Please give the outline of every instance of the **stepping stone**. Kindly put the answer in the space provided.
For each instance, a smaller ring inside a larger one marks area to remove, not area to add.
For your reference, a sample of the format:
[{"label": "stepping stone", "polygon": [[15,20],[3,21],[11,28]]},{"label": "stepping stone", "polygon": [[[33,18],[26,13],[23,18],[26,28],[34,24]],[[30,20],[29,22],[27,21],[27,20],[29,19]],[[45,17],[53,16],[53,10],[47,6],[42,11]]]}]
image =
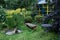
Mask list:
[{"label": "stepping stone", "polygon": [[25,23],[26,26],[31,29],[35,29],[37,26],[35,24],[29,23]]},{"label": "stepping stone", "polygon": [[52,26],[51,24],[43,24],[41,25],[43,28],[47,28],[43,31],[48,32],[51,30]]},{"label": "stepping stone", "polygon": [[40,26],[47,28],[52,27],[52,25],[50,24],[43,24]]}]

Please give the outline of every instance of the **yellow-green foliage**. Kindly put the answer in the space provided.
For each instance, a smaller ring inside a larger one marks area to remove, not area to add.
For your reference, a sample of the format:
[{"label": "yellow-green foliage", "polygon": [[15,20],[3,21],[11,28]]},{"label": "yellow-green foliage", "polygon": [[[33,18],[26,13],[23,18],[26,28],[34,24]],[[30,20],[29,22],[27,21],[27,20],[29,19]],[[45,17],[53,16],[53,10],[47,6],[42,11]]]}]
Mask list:
[{"label": "yellow-green foliage", "polygon": [[15,10],[14,13],[20,13],[21,11],[21,9],[19,8]]},{"label": "yellow-green foliage", "polygon": [[13,16],[11,14],[10,16],[6,16],[6,18],[12,18]]},{"label": "yellow-green foliage", "polygon": [[13,14],[15,10],[6,10],[6,14],[8,15],[12,15]]},{"label": "yellow-green foliage", "polygon": [[6,14],[9,15],[21,13],[21,11],[24,12],[27,10],[24,8],[20,9],[22,8],[19,8],[15,10],[6,10]]},{"label": "yellow-green foliage", "polygon": [[15,14],[19,14],[25,16],[23,17],[30,16],[31,15],[31,11],[26,11],[26,9],[24,8],[20,9],[22,8],[19,8],[15,10],[7,10],[5,11],[6,13],[7,16],[8,14],[7,18],[12,18],[13,16],[11,15]]},{"label": "yellow-green foliage", "polygon": [[25,12],[27,10],[24,8],[22,8],[22,12]]}]

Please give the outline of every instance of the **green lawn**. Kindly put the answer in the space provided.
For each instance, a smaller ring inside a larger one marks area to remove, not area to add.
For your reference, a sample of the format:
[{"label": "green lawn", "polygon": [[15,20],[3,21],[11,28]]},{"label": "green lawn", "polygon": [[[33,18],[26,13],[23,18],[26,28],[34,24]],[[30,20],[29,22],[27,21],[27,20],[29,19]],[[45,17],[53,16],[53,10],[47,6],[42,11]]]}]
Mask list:
[{"label": "green lawn", "polygon": [[36,31],[33,31],[26,27],[27,26],[21,26],[26,28],[22,29],[22,33],[11,35],[10,36],[3,34],[5,33],[0,33],[0,40],[57,40],[57,35],[51,32],[47,33],[43,31],[43,29],[39,26],[37,26]]}]

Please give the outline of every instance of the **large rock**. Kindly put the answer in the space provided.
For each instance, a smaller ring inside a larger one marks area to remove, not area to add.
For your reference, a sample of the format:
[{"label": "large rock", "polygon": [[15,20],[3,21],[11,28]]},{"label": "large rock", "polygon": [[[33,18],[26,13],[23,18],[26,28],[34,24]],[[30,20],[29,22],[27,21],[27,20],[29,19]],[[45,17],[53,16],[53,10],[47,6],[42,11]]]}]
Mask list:
[{"label": "large rock", "polygon": [[25,23],[25,25],[29,28],[34,30],[37,26],[35,24],[29,23]]},{"label": "large rock", "polygon": [[15,32],[11,30],[10,30],[6,32],[6,35],[11,35],[15,34]]},{"label": "large rock", "polygon": [[16,29],[12,30],[8,30],[6,33],[6,35],[12,35],[16,33],[21,33],[23,31]]}]

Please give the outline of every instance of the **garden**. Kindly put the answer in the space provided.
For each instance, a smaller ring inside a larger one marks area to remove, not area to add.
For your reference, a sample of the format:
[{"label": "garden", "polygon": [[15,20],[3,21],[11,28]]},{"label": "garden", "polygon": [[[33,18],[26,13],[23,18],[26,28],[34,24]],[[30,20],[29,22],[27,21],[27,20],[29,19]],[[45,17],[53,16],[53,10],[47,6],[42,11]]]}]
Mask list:
[{"label": "garden", "polygon": [[[42,21],[43,21],[44,17],[43,15],[40,15],[39,13],[36,13],[36,9],[35,8],[33,10],[29,6],[30,5],[32,7],[32,4],[27,4],[27,8],[25,7],[26,5],[22,3],[22,5],[25,5],[25,6],[17,6],[17,7],[15,7],[17,5],[17,3],[20,3],[18,2],[19,0],[18,1],[14,1],[14,0],[13,1],[12,0],[10,2],[12,2],[12,4],[8,4],[9,3],[9,1],[7,1],[5,0],[5,1],[7,4],[4,4],[4,5],[2,4],[2,7],[0,8],[0,40],[58,40],[58,34],[55,33],[55,32],[46,32],[44,28],[42,28],[41,24],[42,24]],[[8,7],[4,6],[4,5],[8,5]],[[15,2],[16,2],[16,5],[15,5]],[[4,7],[2,8],[2,7]],[[34,12],[33,11],[34,10]],[[3,1],[2,1],[3,2]],[[25,2],[25,1],[24,2]],[[31,2],[31,1],[30,2]],[[1,4],[1,3],[0,3]],[[14,5],[14,6],[13,5]],[[29,8],[29,9],[28,8]]]},{"label": "garden", "polygon": [[[5,14],[4,15],[7,15],[4,18],[2,18],[2,20],[6,17],[5,21],[4,22],[3,21],[1,21],[1,24],[0,24],[1,26],[0,26],[0,40],[57,40],[57,35],[55,33],[50,33],[49,31],[48,33],[44,32],[44,29],[41,27],[39,22],[41,22],[41,20],[38,19],[42,17],[38,15],[35,17],[35,19],[32,19],[31,15],[30,14],[31,14],[31,11],[26,11],[26,13],[25,13],[25,9],[23,10],[24,11],[24,13],[21,12],[18,13],[16,12],[18,10],[14,11],[15,13],[13,13],[13,11],[9,10],[8,11],[6,10],[7,13],[4,12]],[[10,30],[13,30],[14,28],[17,28],[22,31],[21,33],[17,33],[12,35],[6,35],[6,31],[10,29]],[[35,30],[34,29],[31,29],[29,28],[25,25],[25,22],[29,22],[30,23],[36,24],[37,26]],[[30,13],[30,14],[27,13]],[[3,12],[2,13],[3,13]],[[1,24],[2,24],[2,25]]]}]

